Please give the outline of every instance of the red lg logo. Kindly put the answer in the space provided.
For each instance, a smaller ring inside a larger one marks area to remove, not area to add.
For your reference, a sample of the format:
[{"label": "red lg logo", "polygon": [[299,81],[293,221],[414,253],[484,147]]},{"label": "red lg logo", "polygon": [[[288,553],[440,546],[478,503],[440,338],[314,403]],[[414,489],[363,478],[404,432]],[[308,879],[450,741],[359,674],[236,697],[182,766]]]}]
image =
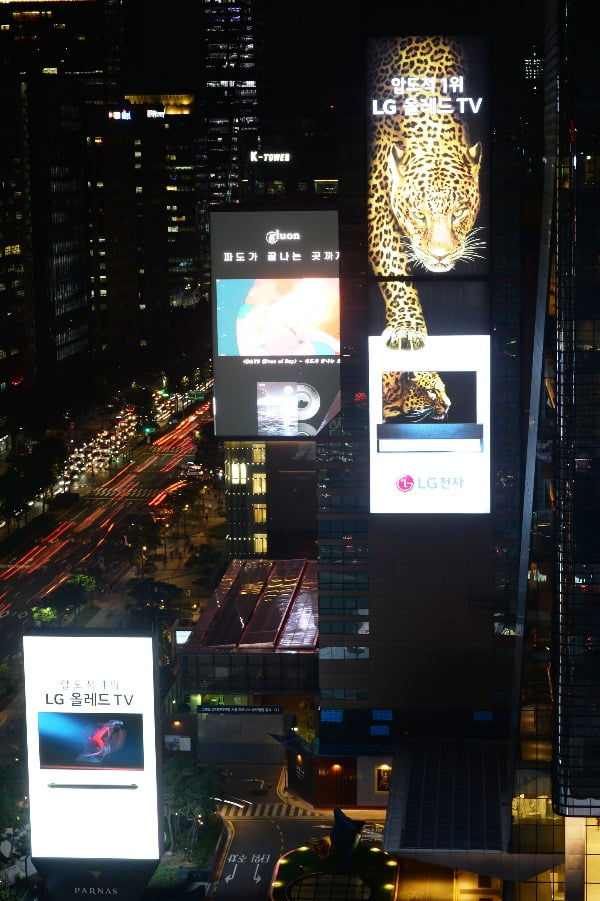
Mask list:
[{"label": "red lg logo", "polygon": [[409,475],[404,475],[399,477],[396,481],[396,486],[400,492],[407,492],[413,489],[415,483],[413,477]]}]

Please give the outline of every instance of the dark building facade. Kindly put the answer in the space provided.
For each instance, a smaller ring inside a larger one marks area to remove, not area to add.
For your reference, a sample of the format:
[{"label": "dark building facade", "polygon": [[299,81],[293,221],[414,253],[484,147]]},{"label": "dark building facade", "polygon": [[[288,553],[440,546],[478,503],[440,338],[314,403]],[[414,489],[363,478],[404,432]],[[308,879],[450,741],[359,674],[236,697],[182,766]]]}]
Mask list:
[{"label": "dark building facade", "polygon": [[568,817],[598,816],[600,809],[599,707],[600,661],[598,654],[600,623],[596,598],[599,591],[599,551],[597,538],[598,470],[597,382],[598,378],[598,321],[596,307],[599,281],[598,262],[598,207],[599,173],[597,120],[600,100],[589,80],[598,33],[588,29],[583,11],[575,4],[558,4],[549,37],[552,62],[556,61],[556,93],[550,94],[552,113],[548,112],[547,149],[555,148],[554,192],[549,279],[553,299],[547,345],[547,368],[555,364],[553,383],[556,401],[553,524],[556,544],[555,637],[553,660],[553,683],[556,706],[553,759],[555,809]]},{"label": "dark building facade", "polygon": [[89,103],[86,107],[86,165],[89,178],[87,194],[90,216],[91,322],[91,349],[97,368],[124,368],[124,375],[165,366],[171,358],[193,352],[200,359],[202,338],[208,341],[209,323],[198,318],[201,311],[198,276],[199,238],[195,214],[197,165],[196,160],[197,134],[194,119],[194,97],[190,94],[129,94],[111,102]]},{"label": "dark building facade", "polygon": [[[584,883],[577,856],[584,849],[591,868],[597,848],[582,817],[595,815],[594,787],[595,705],[585,706],[584,697],[593,698],[595,640],[593,537],[593,324],[595,169],[592,89],[579,90],[580,61],[572,67],[575,8],[570,4],[531,15],[520,45],[511,18],[492,35],[484,23],[461,31],[487,34],[491,78],[489,145],[486,150],[489,185],[489,314],[491,388],[489,513],[372,513],[369,505],[370,405],[374,403],[365,336],[374,334],[369,312],[366,129],[356,110],[369,108],[371,97],[347,90],[338,109],[340,144],[339,195],[342,301],[341,411],[316,438],[319,587],[319,684],[316,735],[310,747],[289,746],[288,770],[305,774],[295,788],[318,798],[320,781],[332,803],[352,803],[358,785],[376,778],[381,765],[391,770],[385,846],[394,853],[514,882],[521,897],[558,890],[574,898]],[[429,34],[432,26],[412,18],[388,34]],[[437,23],[436,34],[460,34],[460,22]],[[361,37],[352,58],[367,79]],[[587,227],[576,245],[573,227],[583,219]],[[574,151],[576,140],[585,140],[581,156]]]}]

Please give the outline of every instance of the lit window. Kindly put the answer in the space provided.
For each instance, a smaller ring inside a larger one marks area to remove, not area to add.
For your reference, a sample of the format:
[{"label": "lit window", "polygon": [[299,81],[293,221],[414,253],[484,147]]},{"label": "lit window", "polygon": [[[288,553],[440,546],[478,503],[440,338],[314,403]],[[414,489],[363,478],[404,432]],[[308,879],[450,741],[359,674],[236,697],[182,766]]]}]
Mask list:
[{"label": "lit window", "polygon": [[266,448],[265,444],[252,444],[252,462],[255,464],[264,464],[266,459]]},{"label": "lit window", "polygon": [[325,709],[320,711],[320,720],[323,722],[343,722],[343,710],[339,709]]},{"label": "lit window", "polygon": [[247,467],[245,463],[231,463],[231,484],[246,484],[247,480]]},{"label": "lit window", "polygon": [[267,535],[264,533],[256,533],[253,537],[253,542],[254,552],[259,554],[263,554],[267,553]]},{"label": "lit window", "polygon": [[266,504],[253,504],[253,514],[254,522],[258,524],[266,523],[267,519],[267,508]]},{"label": "lit window", "polygon": [[372,736],[383,735],[390,735],[390,727],[387,725],[372,725],[370,728],[370,733]]}]

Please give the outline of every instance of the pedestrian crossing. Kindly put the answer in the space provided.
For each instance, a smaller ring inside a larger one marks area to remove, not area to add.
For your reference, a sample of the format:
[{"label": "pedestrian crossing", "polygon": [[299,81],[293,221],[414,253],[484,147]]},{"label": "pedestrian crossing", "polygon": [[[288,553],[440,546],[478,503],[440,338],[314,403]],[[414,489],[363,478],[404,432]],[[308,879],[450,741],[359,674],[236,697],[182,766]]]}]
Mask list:
[{"label": "pedestrian crossing", "polygon": [[88,496],[93,499],[104,499],[125,498],[128,500],[134,499],[141,500],[149,500],[156,495],[156,489],[148,488],[134,488],[130,489],[117,486],[111,487],[101,486],[91,490]]},{"label": "pedestrian crossing", "polygon": [[220,810],[221,815],[226,819],[248,817],[261,818],[322,818],[322,814],[316,811],[299,806],[282,803],[271,803],[249,804],[243,807],[228,803],[221,805]]}]

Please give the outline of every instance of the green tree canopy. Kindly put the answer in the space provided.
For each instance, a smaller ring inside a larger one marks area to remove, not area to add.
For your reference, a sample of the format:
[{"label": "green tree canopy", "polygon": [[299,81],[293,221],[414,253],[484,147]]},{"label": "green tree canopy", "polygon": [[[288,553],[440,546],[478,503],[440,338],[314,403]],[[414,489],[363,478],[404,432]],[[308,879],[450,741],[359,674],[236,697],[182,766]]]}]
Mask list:
[{"label": "green tree canopy", "polygon": [[197,836],[198,826],[216,812],[218,803],[216,798],[221,797],[224,783],[224,773],[221,768],[213,766],[203,766],[192,760],[173,757],[166,761],[163,771],[163,796],[165,816],[172,846],[177,843],[183,822],[188,831],[187,846],[192,847]]}]

